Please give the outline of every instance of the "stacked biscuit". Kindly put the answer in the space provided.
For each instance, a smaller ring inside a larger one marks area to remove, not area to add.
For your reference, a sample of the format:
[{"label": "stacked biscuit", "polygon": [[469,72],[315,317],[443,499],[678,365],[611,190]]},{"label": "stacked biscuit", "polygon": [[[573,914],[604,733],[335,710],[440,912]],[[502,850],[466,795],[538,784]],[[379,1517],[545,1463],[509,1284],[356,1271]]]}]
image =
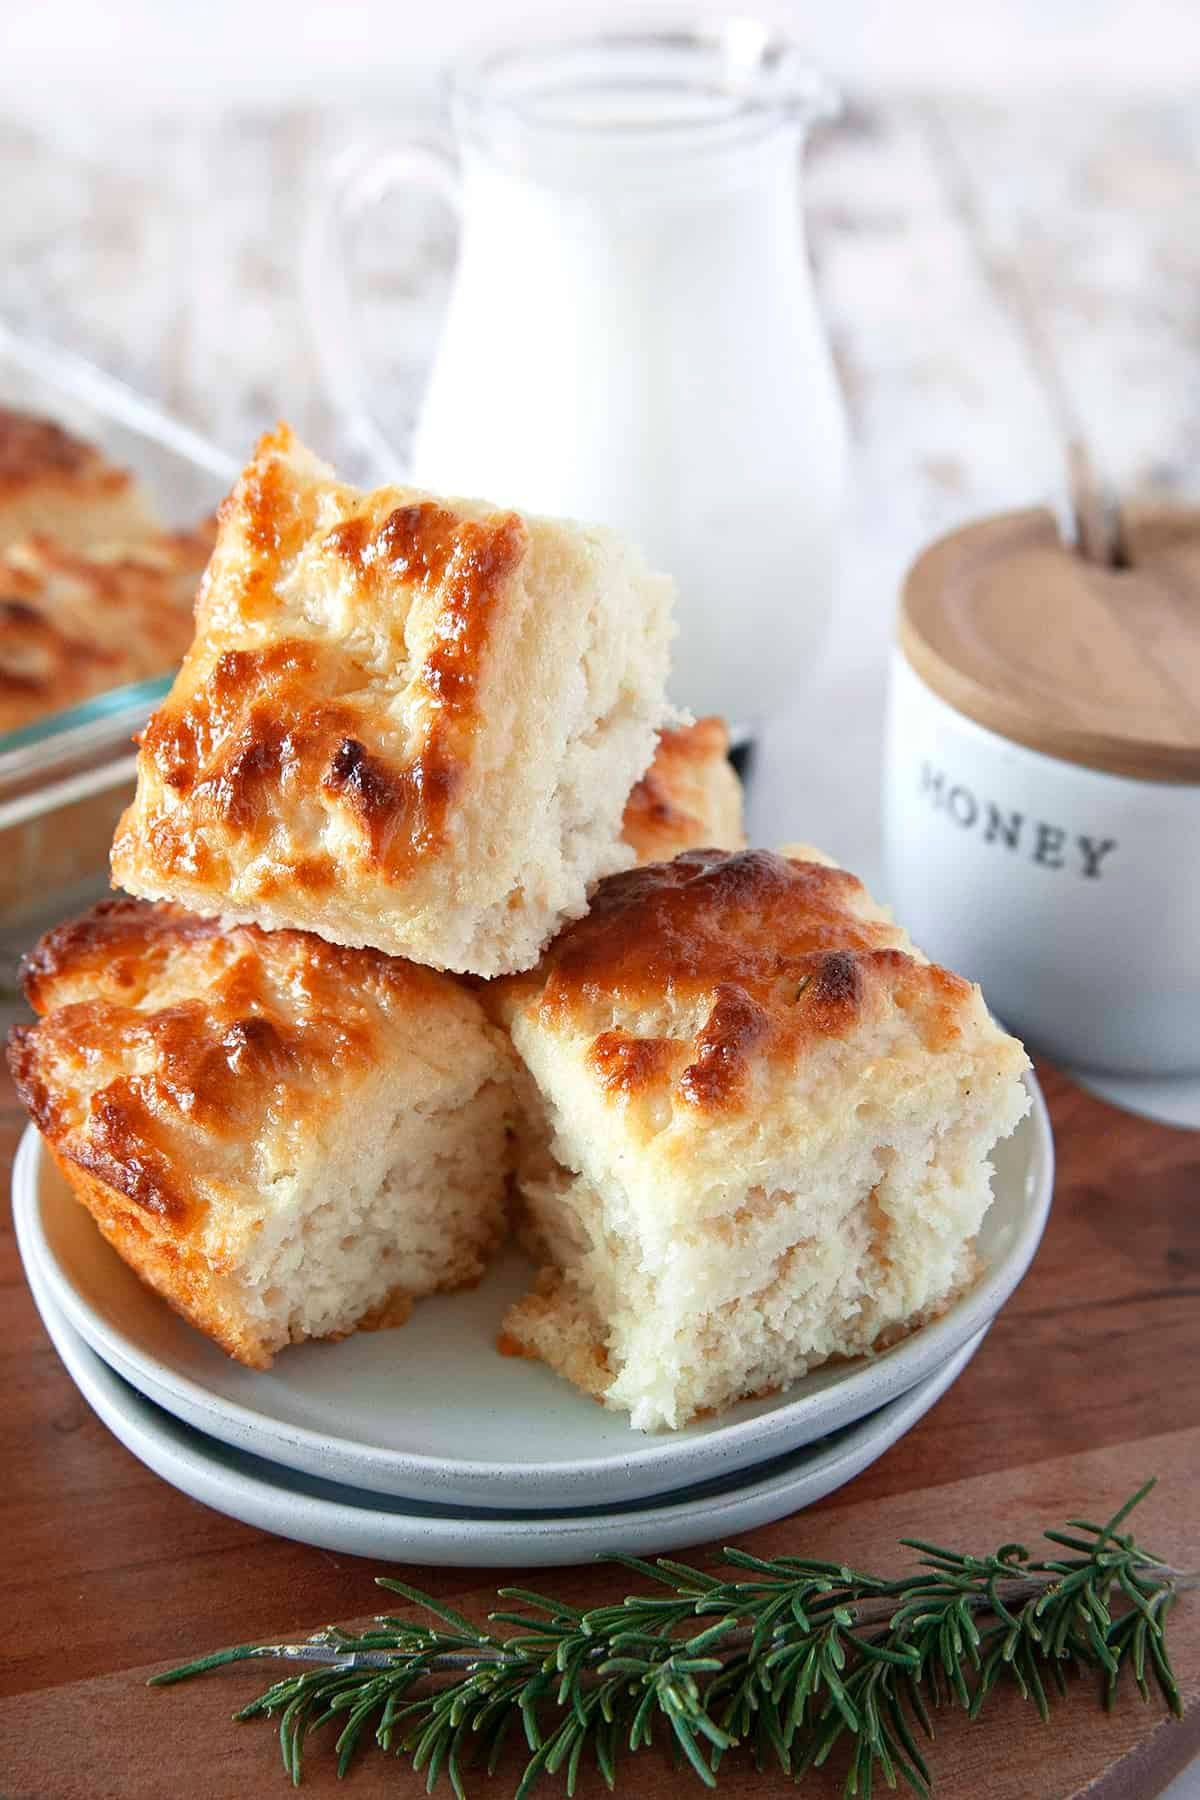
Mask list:
[{"label": "stacked biscuit", "polygon": [[867,1350],[934,1313],[972,1278],[972,1243],[989,1200],[989,1151],[1025,1111],[1023,1050],[991,1023],[977,989],[926,962],[851,876],[814,851],[743,851],[739,796],[719,722],[674,726],[665,703],[671,587],[610,533],[393,488],[364,495],[341,484],[283,429],[264,440],[224,507],[185,665],[142,739],[137,794],[113,843],[113,878],[130,894],[49,935],[28,960],[27,991],[41,1021],[16,1031],[9,1055],[23,1096],[67,1177],[107,1237],[147,1281],[233,1355],[262,1368],[284,1344],[401,1320],[415,1297],[476,1279],[512,1224],[541,1265],[530,1294],[503,1320],[500,1347],[544,1360],[644,1428],[680,1425],[698,1412],[790,1381],[820,1359]]}]

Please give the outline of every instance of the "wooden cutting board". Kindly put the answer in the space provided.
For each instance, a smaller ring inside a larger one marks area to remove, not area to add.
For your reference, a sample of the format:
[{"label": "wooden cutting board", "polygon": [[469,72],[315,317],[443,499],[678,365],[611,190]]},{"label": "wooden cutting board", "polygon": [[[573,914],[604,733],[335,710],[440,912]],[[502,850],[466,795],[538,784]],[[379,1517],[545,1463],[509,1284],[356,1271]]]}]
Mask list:
[{"label": "wooden cutting board", "polygon": [[[376,1610],[371,1564],[273,1539],[184,1499],[139,1465],[92,1416],[54,1355],[25,1288],[7,1215],[0,1242],[0,1569],[4,1656],[0,1669],[0,1795],[6,1800],[160,1800],[164,1793],[224,1800],[288,1792],[271,1727],[231,1725],[228,1714],[260,1686],[264,1671],[235,1670],[179,1690],[147,1690],[147,1673],[227,1642],[301,1635],[330,1620],[350,1621]],[[816,1507],[740,1540],[762,1556],[794,1550],[893,1570],[904,1565],[895,1540],[909,1534],[985,1550],[1075,1512],[1102,1516],[1151,1473],[1161,1481],[1137,1520],[1144,1542],[1189,1568],[1200,1562],[1200,1137],[1119,1113],[1041,1068],[1057,1138],[1059,1178],[1048,1232],[1033,1268],[961,1380],[913,1432],[849,1487]],[[941,1800],[1150,1800],[1200,1749],[1200,1592],[1178,1605],[1170,1629],[1188,1715],[1181,1725],[1130,1694],[1106,1717],[1089,1682],[1080,1682],[1048,1728],[1013,1694],[998,1697],[984,1723],[968,1726],[959,1713],[940,1716],[930,1758]],[[402,1765],[368,1760],[339,1788],[327,1752],[306,1764],[308,1795],[417,1797],[425,1786]],[[484,1613],[496,1583],[520,1574],[407,1568],[397,1573],[472,1612]],[[593,1566],[528,1576],[529,1584],[587,1604],[611,1596],[627,1577]],[[629,1764],[620,1790],[634,1800],[675,1800],[691,1779],[654,1755]],[[742,1800],[794,1790],[734,1759],[722,1771],[719,1793]],[[0,1148],[11,1157],[21,1122],[7,1088],[0,1120]],[[808,1779],[803,1794],[830,1797],[841,1790],[837,1771]],[[501,1800],[513,1783],[500,1776],[470,1791]],[[597,1777],[580,1784],[586,1800],[605,1792]]]}]

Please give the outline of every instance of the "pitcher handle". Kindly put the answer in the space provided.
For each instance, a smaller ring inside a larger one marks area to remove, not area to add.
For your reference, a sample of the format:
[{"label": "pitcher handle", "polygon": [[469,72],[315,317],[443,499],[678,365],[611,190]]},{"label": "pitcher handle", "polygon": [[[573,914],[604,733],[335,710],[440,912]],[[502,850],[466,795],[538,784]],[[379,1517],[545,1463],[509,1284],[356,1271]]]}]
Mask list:
[{"label": "pitcher handle", "polygon": [[398,188],[417,184],[431,189],[458,215],[460,211],[459,179],[454,157],[447,148],[426,140],[413,139],[382,146],[360,143],[349,146],[330,163],[312,206],[304,240],[301,273],[302,293],[323,386],[335,410],[345,418],[355,438],[385,473],[395,470],[401,460],[373,408],[371,376],[360,350],[355,304],[346,275],[347,253],[352,234],[368,213]]}]

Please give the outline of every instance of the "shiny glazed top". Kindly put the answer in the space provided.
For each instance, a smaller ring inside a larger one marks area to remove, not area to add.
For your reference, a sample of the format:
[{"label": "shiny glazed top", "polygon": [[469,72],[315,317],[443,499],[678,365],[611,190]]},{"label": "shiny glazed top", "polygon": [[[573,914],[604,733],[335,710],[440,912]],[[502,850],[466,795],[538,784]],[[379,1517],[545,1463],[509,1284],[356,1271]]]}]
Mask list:
[{"label": "shiny glazed top", "polygon": [[597,1082],[616,1099],[667,1089],[697,1113],[735,1113],[750,1103],[753,1067],[774,1064],[792,1066],[823,1041],[846,1038],[860,1025],[897,1011],[929,1051],[945,1049],[978,1003],[973,985],[923,960],[853,875],[833,865],[759,850],[728,853],[703,849],[608,878],[596,888],[589,914],[560,933],[533,974],[502,984],[503,1010],[551,1032],[593,1034],[587,1060]]}]

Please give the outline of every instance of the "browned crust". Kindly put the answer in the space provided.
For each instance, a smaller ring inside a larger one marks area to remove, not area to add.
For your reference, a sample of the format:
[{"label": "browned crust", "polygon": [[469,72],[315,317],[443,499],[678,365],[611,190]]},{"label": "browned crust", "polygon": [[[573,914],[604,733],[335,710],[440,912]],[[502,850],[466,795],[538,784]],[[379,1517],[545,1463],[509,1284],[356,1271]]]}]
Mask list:
[{"label": "browned crust", "polygon": [[10,492],[50,478],[66,483],[94,486],[98,483],[113,493],[132,484],[130,473],[109,463],[93,445],[77,437],[50,419],[0,406],[0,501]]},{"label": "browned crust", "polygon": [[590,913],[560,934],[532,975],[511,978],[501,990],[509,1013],[520,1010],[547,1030],[576,1030],[619,1009],[630,1011],[703,1003],[702,1022],[693,1040],[660,1039],[605,1027],[587,1053],[603,1086],[626,1097],[673,1085],[677,1099],[699,1113],[719,1113],[743,1104],[752,1065],[777,1060],[794,1064],[821,1041],[847,1037],[863,1019],[891,1006],[906,1011],[926,1048],[941,1051],[957,1037],[973,991],[969,983],[900,949],[904,934],[871,907],[858,880],[840,868],[755,850],[733,854],[694,849],[676,859],[608,877],[594,892]]},{"label": "browned crust", "polygon": [[58,1168],[109,1244],[146,1284],[184,1318],[215,1341],[229,1355],[252,1369],[268,1369],[274,1357],[262,1338],[247,1329],[243,1320],[216,1299],[211,1264],[195,1250],[180,1244],[177,1236],[134,1204],[125,1195],[52,1143],[50,1149]]},{"label": "browned crust", "polygon": [[686,1051],[686,1046],[677,1039],[642,1037],[621,1029],[612,1029],[602,1033],[593,1040],[587,1055],[587,1064],[606,1092],[634,1094],[660,1081],[669,1074]]},{"label": "browned crust", "polygon": [[[578,1302],[573,1308],[566,1281],[558,1269],[550,1266],[539,1269],[533,1288],[506,1313],[495,1342],[496,1351],[503,1356],[544,1362],[593,1399],[601,1401],[614,1380],[607,1348],[596,1326],[589,1322]],[[547,1355],[546,1335],[554,1336],[556,1355]]]},{"label": "browned crust", "polygon": [[685,1069],[679,1083],[679,1092],[696,1110],[718,1112],[741,1098],[752,1053],[762,1044],[770,1029],[770,1019],[765,1007],[735,982],[720,982],[716,984],[711,1009],[694,1043],[694,1059]]},{"label": "browned crust", "polygon": [[[339,501],[356,509],[332,527],[318,523],[317,494],[326,483],[304,480],[287,459],[297,448],[285,426],[261,441],[252,461],[221,510],[219,537],[197,623],[197,637],[176,686],[143,733],[139,771],[164,787],[172,803],[140,820],[134,808],[114,845],[114,868],[168,882],[179,876],[221,889],[233,868],[256,862],[256,887],[240,898],[270,901],[284,888],[323,894],[338,872],[308,844],[278,851],[291,838],[299,796],[317,797],[352,827],[358,860],[387,882],[399,882],[420,860],[445,848],[449,813],[461,789],[481,720],[481,683],[511,578],[528,550],[528,528],[515,512],[470,518],[432,500],[394,502],[395,489],[357,496],[338,487]],[[302,548],[338,562],[356,604],[377,610],[386,595],[399,667],[413,656],[404,634],[408,609],[415,594],[436,597],[433,628],[420,653],[407,712],[418,722],[405,731],[386,715],[350,635],[300,636],[284,624],[277,580]]]},{"label": "browned crust", "polygon": [[[483,1024],[474,1002],[451,978],[378,952],[342,948],[301,932],[222,926],[174,906],[118,897],[45,935],[23,964],[25,993],[40,1019],[12,1030],[7,1054],[17,1090],[65,1177],[108,1241],[144,1282],[233,1357],[251,1367],[267,1368],[279,1343],[244,1312],[235,1278],[239,1251],[220,1247],[229,1198],[247,1187],[247,1163],[262,1135],[329,1134],[349,1083],[368,1078],[410,1033],[415,1011],[432,1033]],[[477,1280],[504,1227],[499,1205],[489,1230],[465,1234],[442,1285],[461,1286]],[[397,1289],[353,1327],[373,1330],[405,1322],[412,1297]]]},{"label": "browned crust", "polygon": [[218,920],[200,916],[174,904],[118,896],[101,900],[86,913],[47,932],[23,960],[21,973],[26,997],[40,1014],[72,1001],[80,991],[145,998],[174,954],[209,942],[219,949],[222,970],[234,971],[220,988],[204,990],[216,1011],[242,1007],[255,997],[256,968],[275,969],[309,1011],[347,1023],[351,1015],[341,1003],[353,1001],[356,990],[378,990],[382,996],[441,996],[458,991],[458,984],[434,970],[372,950],[334,945],[311,934],[289,930],[266,932],[252,925],[223,928]]},{"label": "browned crust", "polygon": [[[265,1370],[272,1367],[275,1353],[262,1336],[248,1329],[242,1314],[223,1305],[217,1297],[214,1268],[204,1257],[179,1245],[178,1240],[129,1203],[124,1195],[53,1147],[50,1154],[75,1195],[91,1215],[104,1238],[139,1278],[191,1325],[203,1332],[231,1357],[250,1368]],[[350,1330],[327,1333],[321,1341],[339,1342],[357,1332],[401,1328],[412,1314],[413,1296],[396,1289],[360,1318]],[[480,1278],[474,1266],[447,1282],[448,1287],[469,1285]]]},{"label": "browned crust", "polygon": [[715,716],[660,732],[652,764],[630,793],[622,823],[622,837],[634,850],[640,862],[667,860],[687,849],[708,847],[739,848],[744,841],[741,824],[740,785],[728,760],[729,732],[723,720]]},{"label": "browned crust", "polygon": [[87,912],[48,931],[23,958],[20,973],[25,998],[40,1016],[76,996],[75,983],[103,976],[105,992],[128,990],[132,998],[145,992],[149,976],[171,946],[214,937],[220,929],[218,922],[174,908],[120,896],[100,901]]},{"label": "browned crust", "polygon": [[76,546],[139,542],[153,538],[158,528],[152,509],[133,474],[111,462],[97,447],[75,436],[51,420],[0,407],[0,546],[17,544],[37,532],[47,532],[57,540]]},{"label": "browned crust", "polygon": [[12,730],[115,686],[164,673],[181,660],[192,634],[192,603],[212,542],[210,528],[101,551],[77,551],[42,536],[27,539],[0,556],[0,731]]},{"label": "browned crust", "polygon": [[328,1333],[322,1341],[341,1342],[360,1331],[374,1331],[400,1328],[409,1321],[414,1303],[411,1295],[400,1290],[396,1290],[386,1296],[378,1305],[362,1315],[349,1330]]},{"label": "browned crust", "polygon": [[373,951],[346,949],[297,931],[265,933],[249,925],[228,930],[176,907],[121,898],[101,902],[86,915],[47,934],[24,962],[25,992],[41,1021],[12,1030],[8,1059],[20,1098],[55,1152],[116,1195],[144,1221],[156,1220],[178,1246],[197,1240],[211,1196],[238,1182],[248,1146],[266,1122],[301,1116],[315,1128],[347,1078],[368,1074],[379,1060],[390,1017],[398,1008],[459,1009],[469,1002],[449,978]]}]

